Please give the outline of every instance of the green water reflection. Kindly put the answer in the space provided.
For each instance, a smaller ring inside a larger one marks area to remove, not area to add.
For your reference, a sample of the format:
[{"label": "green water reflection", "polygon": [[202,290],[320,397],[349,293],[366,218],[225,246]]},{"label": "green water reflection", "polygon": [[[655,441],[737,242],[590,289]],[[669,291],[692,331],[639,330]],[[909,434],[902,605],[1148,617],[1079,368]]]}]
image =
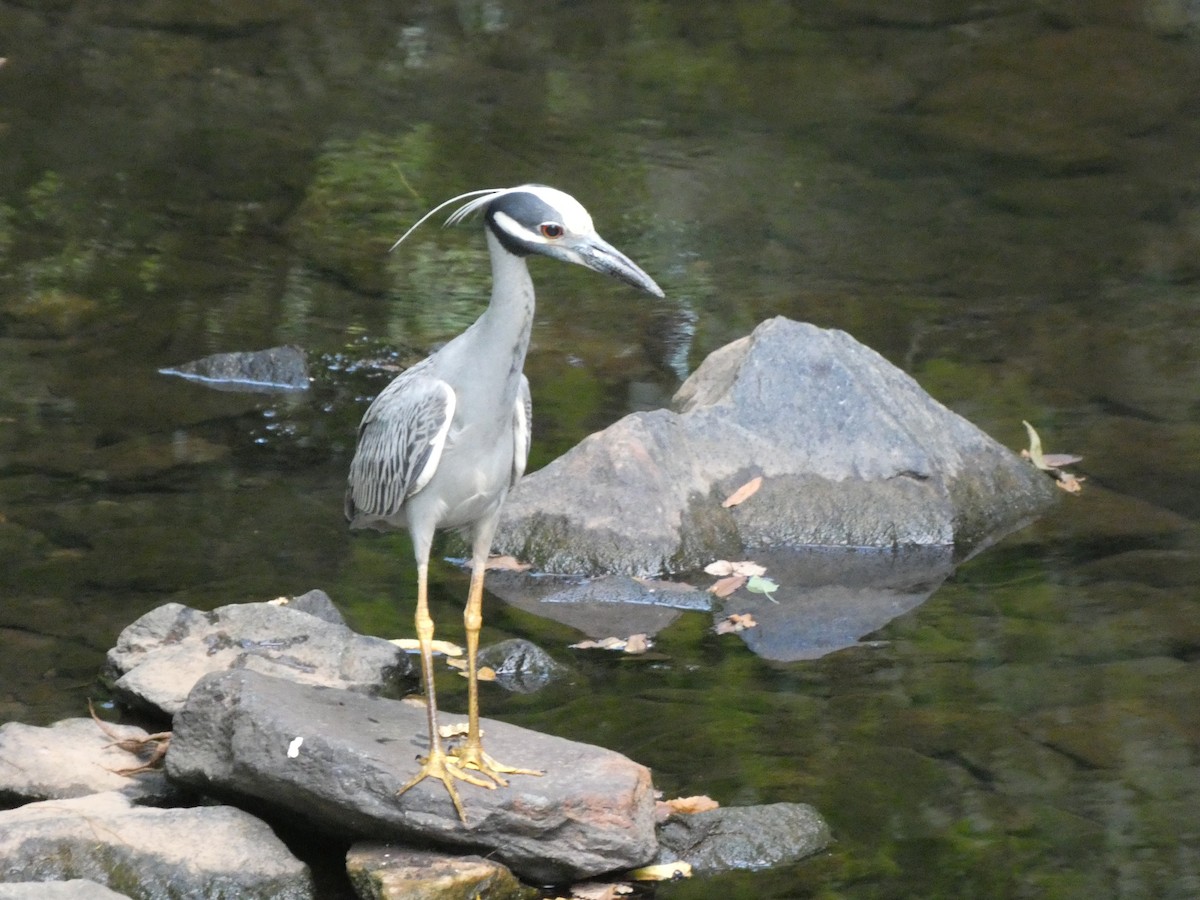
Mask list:
[{"label": "green water reflection", "polygon": [[[535,467],[632,408],[660,403],[706,353],[779,313],[848,331],[912,374],[937,397],[1011,447],[1024,443],[1023,418],[1035,422],[1051,448],[1084,454],[1085,495],[964,565],[929,601],[873,635],[877,642],[812,662],[770,663],[690,612],[659,636],[660,660],[585,659],[565,649],[579,634],[488,599],[484,641],[517,635],[536,641],[575,671],[570,681],[529,697],[487,689],[487,711],[530,726],[611,746],[651,766],[667,794],[707,793],[727,804],[807,800],[829,819],[838,843],[824,856],[784,870],[659,887],[660,897],[1193,897],[1199,895],[1200,636],[1200,199],[1200,21],[1189,3],[618,2],[178,3],[0,4],[0,276],[0,719],[45,723],[82,712],[104,653],[125,623],[168,599],[203,607],[326,588],[358,628],[387,636],[409,632],[413,573],[404,536],[347,535],[339,497],[360,412],[387,377],[357,364],[366,357],[403,365],[471,321],[487,292],[487,257],[475,228],[421,231],[393,255],[383,252],[426,207],[464,190],[536,180],[567,188],[589,207],[601,232],[657,278],[669,299],[652,302],[584,271],[534,262],[540,304],[528,366],[536,403]],[[157,369],[214,352],[299,343],[314,359],[315,389],[299,398],[220,394],[158,376]],[[448,639],[461,637],[462,572],[438,563],[433,576],[437,621]],[[449,709],[463,704],[461,680],[449,673],[440,689]]]}]

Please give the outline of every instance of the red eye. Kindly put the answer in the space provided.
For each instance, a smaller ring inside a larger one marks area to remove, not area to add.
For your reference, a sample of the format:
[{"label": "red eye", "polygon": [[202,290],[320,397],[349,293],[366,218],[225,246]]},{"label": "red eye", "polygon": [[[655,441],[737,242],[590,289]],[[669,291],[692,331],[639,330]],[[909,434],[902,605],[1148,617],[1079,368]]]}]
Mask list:
[{"label": "red eye", "polygon": [[540,227],[540,231],[543,236],[549,239],[555,239],[559,238],[563,235],[564,231],[563,227],[555,222],[543,223]]}]

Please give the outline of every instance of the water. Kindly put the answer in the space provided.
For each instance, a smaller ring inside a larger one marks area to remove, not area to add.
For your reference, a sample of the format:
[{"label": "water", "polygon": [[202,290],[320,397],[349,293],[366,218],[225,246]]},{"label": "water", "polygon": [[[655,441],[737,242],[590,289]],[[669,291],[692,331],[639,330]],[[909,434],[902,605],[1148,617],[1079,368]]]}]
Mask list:
[{"label": "water", "polygon": [[[935,396],[1011,447],[1024,445],[1023,418],[1037,425],[1049,450],[1083,454],[1084,494],[961,567],[927,602],[874,634],[871,644],[810,662],[768,662],[689,612],[658,636],[662,660],[580,657],[565,648],[579,633],[488,599],[484,641],[524,635],[577,669],[572,683],[530,697],[485,692],[486,711],[526,725],[611,746],[650,766],[667,795],[705,793],[726,804],[809,801],[828,818],[838,841],[826,856],[785,870],[659,888],[660,897],[1190,897],[1200,894],[1198,804],[1200,515],[1199,46],[1190,4],[996,4],[985,12],[950,4],[595,3],[313,4],[296,1],[198,10],[187,4],[0,6],[7,56],[0,84],[0,719],[44,723],[82,712],[104,653],[124,624],[168,599],[203,607],[325,588],[361,631],[408,634],[413,574],[404,537],[349,536],[339,508],[357,417],[388,376],[355,363],[384,356],[401,366],[471,321],[486,290],[486,256],[475,228],[418,233],[397,255],[382,252],[429,205],[467,189],[537,180],[568,189],[589,207],[602,234],[654,275],[669,296],[659,303],[581,270],[534,261],[540,304],[528,367],[537,410],[534,468],[630,409],[660,403],[705,354],[777,313],[848,331],[912,374]],[[215,393],[156,373],[203,354],[285,344],[304,346],[319,378],[311,393],[279,397]],[[462,573],[435,565],[435,615],[446,638],[461,638]],[[463,705],[458,678],[441,685],[448,709]]]}]

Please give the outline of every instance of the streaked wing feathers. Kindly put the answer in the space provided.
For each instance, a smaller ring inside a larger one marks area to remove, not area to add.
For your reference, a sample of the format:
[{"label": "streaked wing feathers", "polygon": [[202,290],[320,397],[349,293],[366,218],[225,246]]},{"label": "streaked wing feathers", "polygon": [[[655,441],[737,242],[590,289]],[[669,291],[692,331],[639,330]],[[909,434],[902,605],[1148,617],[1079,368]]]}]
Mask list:
[{"label": "streaked wing feathers", "polygon": [[391,382],[369,407],[360,425],[357,449],[350,468],[346,498],[346,516],[353,521],[359,517],[386,518],[398,514],[406,499],[422,489],[433,476],[439,463],[456,405],[455,392],[446,382],[426,374],[424,364],[418,364]]}]

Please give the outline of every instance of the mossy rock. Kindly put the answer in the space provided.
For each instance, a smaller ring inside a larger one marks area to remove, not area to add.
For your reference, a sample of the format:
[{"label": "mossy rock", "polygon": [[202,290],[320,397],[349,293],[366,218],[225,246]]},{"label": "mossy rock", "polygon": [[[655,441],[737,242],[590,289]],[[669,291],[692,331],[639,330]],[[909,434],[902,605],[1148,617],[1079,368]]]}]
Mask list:
[{"label": "mossy rock", "polygon": [[50,289],[26,295],[10,297],[0,307],[0,320],[6,320],[14,332],[27,337],[68,337],[96,320],[100,314],[100,306],[95,299],[65,290]]}]

